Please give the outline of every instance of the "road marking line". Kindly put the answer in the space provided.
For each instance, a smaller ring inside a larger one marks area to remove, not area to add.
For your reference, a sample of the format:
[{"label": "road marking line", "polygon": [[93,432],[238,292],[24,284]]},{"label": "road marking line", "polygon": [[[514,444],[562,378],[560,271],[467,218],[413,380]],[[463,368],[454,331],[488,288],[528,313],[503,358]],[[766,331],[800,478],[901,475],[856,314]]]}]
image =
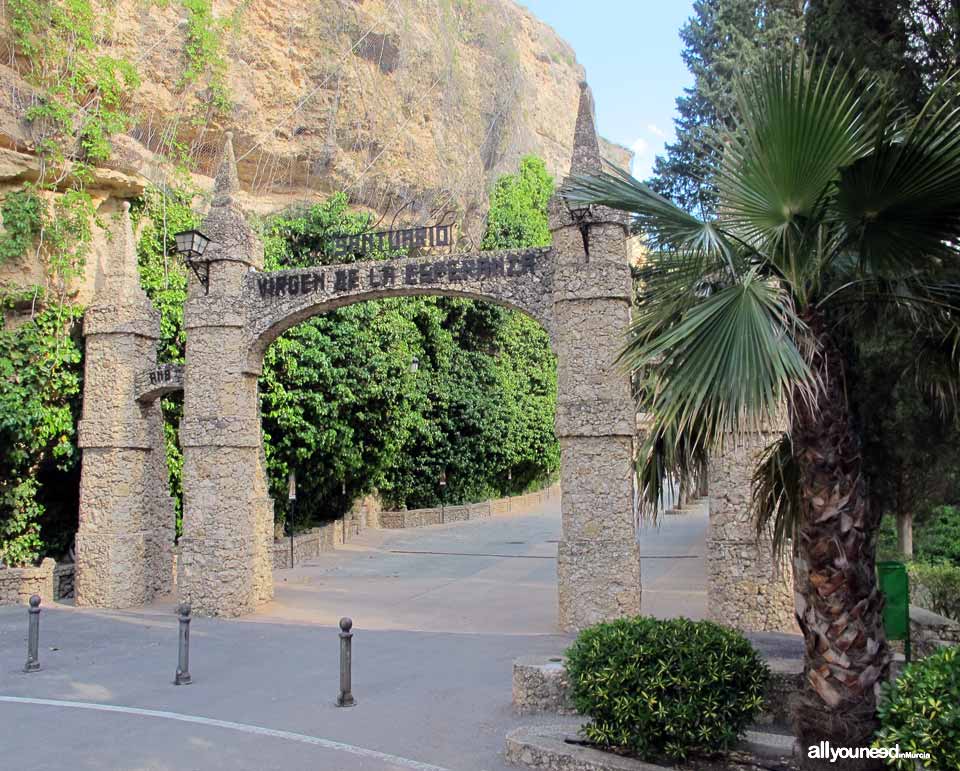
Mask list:
[{"label": "road marking line", "polygon": [[439,556],[468,556],[492,558],[542,559],[555,560],[556,556],[546,555],[510,554],[476,553],[444,552],[436,551],[402,550],[390,549],[387,553]]},{"label": "road marking line", "polygon": [[376,759],[419,771],[450,771],[442,767],[377,751],[331,740],[259,726],[172,712],[106,704],[72,701],[8,696],[0,695],[0,702],[17,703],[111,712],[158,718],[223,728],[251,734],[295,741],[362,757]]}]

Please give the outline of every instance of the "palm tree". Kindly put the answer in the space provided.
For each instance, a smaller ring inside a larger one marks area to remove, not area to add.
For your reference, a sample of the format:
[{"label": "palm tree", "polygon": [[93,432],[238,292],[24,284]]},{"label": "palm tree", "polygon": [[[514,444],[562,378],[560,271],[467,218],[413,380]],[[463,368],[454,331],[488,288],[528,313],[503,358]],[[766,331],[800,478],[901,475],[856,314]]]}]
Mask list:
[{"label": "palm tree", "polygon": [[[740,126],[726,139],[719,176],[720,214],[707,222],[683,211],[625,173],[614,170],[570,179],[562,194],[576,206],[598,204],[632,212],[652,247],[623,359],[643,380],[644,407],[653,419],[637,471],[646,505],[655,509],[667,477],[695,470],[709,452],[764,425],[786,425],[784,437],[765,452],[754,475],[754,505],[760,527],[773,527],[775,544],[790,543],[794,564],[797,619],[805,640],[805,687],[794,713],[801,748],[827,738],[836,745],[868,746],[875,730],[877,686],[887,677],[890,654],[882,626],[882,601],[875,575],[875,544],[880,515],[869,507],[858,438],[847,397],[842,339],[869,314],[880,321],[905,314],[923,338],[956,353],[960,287],[943,280],[960,265],[960,112],[942,87],[918,117],[893,110],[873,80],[827,64],[814,64],[799,52],[787,61],[771,62],[741,82],[739,92]],[[934,383],[938,393],[951,393],[960,376],[955,358],[946,381]]]}]

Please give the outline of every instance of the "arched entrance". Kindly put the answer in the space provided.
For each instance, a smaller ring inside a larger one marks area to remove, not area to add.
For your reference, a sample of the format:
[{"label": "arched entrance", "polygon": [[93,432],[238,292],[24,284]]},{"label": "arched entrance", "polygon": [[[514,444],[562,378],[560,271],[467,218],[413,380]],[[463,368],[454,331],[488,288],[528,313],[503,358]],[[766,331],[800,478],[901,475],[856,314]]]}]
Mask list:
[{"label": "arched entrance", "polygon": [[[232,146],[228,139],[217,176],[212,207],[203,228],[212,241],[203,257],[209,263],[209,292],[192,276],[184,312],[188,351],[183,371],[184,413],[179,432],[184,455],[184,509],[177,589],[202,614],[232,616],[247,613],[273,595],[270,549],[273,535],[273,503],[268,494],[258,412],[257,382],[264,350],[283,331],[313,315],[367,299],[425,294],[476,298],[518,309],[535,318],[549,333],[558,361],[557,435],[561,444],[562,536],[558,549],[559,624],[565,629],[578,629],[600,620],[635,614],[640,611],[640,567],[633,510],[632,458],[635,417],[627,376],[614,364],[630,315],[631,282],[626,248],[627,218],[601,206],[572,214],[558,197],[550,203],[553,248],[422,257],[263,273],[263,249],[233,199],[239,188]],[[87,470],[85,445],[77,594],[79,604],[98,604],[98,588],[118,581],[97,550],[100,541],[88,515],[94,494],[110,495]],[[601,164],[590,93],[582,87],[571,173],[598,171]],[[145,347],[129,360],[142,371],[154,368]],[[149,386],[133,395],[150,399]],[[162,444],[152,453],[162,458]]]}]

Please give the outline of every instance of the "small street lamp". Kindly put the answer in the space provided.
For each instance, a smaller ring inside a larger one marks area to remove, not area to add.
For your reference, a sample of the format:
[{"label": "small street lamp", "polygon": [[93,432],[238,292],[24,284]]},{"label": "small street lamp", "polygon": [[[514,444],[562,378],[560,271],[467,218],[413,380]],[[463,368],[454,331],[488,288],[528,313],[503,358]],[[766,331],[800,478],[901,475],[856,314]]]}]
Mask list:
[{"label": "small street lamp", "polygon": [[288,491],[289,509],[288,513],[289,523],[291,570],[294,566],[294,518],[296,502],[296,479],[295,470],[291,470],[288,477]]},{"label": "small street lamp", "polygon": [[209,238],[196,229],[175,233],[176,248],[178,253],[183,256],[186,263],[191,269],[205,289],[205,294],[209,294],[209,262],[201,259],[210,242]]},{"label": "small street lamp", "polygon": [[418,357],[414,356],[411,361],[410,368],[410,372],[416,374],[419,368],[419,361]]}]

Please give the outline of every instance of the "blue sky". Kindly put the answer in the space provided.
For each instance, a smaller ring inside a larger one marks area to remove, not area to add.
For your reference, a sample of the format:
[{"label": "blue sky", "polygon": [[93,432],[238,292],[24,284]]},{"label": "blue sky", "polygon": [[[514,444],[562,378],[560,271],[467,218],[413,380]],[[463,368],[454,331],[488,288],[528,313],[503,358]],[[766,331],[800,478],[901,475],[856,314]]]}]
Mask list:
[{"label": "blue sky", "polygon": [[571,0],[518,0],[538,17],[550,25],[574,48],[579,62],[583,65],[595,99],[599,134],[635,150],[634,175],[642,179],[648,175],[655,156],[662,151],[664,143],[672,140],[676,98],[693,82],[681,59],[680,28],[692,13],[692,0],[591,0],[587,2]]}]

